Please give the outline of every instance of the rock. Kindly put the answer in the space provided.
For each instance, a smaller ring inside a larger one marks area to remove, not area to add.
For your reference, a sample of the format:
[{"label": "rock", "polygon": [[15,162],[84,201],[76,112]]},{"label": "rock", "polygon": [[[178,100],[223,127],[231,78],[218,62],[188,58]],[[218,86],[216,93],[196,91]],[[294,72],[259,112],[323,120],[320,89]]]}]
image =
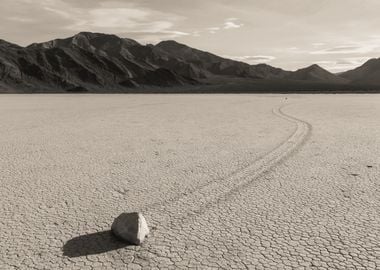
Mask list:
[{"label": "rock", "polygon": [[141,213],[134,212],[132,213],[123,213],[116,218],[113,223],[111,229],[115,236],[125,241],[136,245],[140,245],[144,241],[145,237],[149,234],[149,230],[148,226],[144,217]]}]

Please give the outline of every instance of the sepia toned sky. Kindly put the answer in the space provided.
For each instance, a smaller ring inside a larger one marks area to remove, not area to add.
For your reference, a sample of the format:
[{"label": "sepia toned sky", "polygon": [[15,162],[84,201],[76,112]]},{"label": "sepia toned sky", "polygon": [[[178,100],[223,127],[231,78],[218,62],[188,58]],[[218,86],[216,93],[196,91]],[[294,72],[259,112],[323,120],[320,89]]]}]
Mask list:
[{"label": "sepia toned sky", "polygon": [[162,40],[173,39],[179,42],[226,57],[232,58],[253,64],[264,63],[290,70],[293,70],[316,63],[333,72],[340,72],[360,65],[370,58],[380,57],[380,0],[214,0],[51,0],[0,0],[0,38],[21,45],[50,40],[59,37],[67,37],[82,31],[87,31],[117,34],[122,37],[132,38],[142,43],[156,43]]}]

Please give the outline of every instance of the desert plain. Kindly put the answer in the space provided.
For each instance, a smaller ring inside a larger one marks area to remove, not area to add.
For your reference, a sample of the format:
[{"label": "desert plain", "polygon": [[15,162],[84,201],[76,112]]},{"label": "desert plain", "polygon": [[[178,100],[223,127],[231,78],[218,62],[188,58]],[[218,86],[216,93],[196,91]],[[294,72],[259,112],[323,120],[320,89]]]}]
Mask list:
[{"label": "desert plain", "polygon": [[[380,269],[380,95],[276,95],[272,94],[212,95],[102,95],[78,94],[42,95],[0,95],[0,269],[374,269]],[[115,239],[110,230],[113,219],[121,212],[142,211],[152,232],[141,246],[128,245]]]}]

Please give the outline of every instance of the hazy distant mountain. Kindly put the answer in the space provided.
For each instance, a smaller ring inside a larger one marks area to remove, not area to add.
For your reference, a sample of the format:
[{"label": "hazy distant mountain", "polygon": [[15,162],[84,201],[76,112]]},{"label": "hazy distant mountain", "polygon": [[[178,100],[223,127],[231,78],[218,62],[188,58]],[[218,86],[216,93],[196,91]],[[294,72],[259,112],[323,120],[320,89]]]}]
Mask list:
[{"label": "hazy distant mountain", "polygon": [[250,65],[246,63],[220,57],[216,55],[196,49],[187,46],[173,41],[162,41],[154,47],[161,49],[176,58],[188,63],[197,70],[201,70],[201,74],[205,77],[215,75],[219,75],[241,77],[245,77],[261,79],[276,78],[284,78],[289,72],[263,64],[257,65]]},{"label": "hazy distant mountain", "polygon": [[[273,67],[265,64],[253,65],[225,58],[172,41],[163,41],[156,45],[142,45],[133,40],[105,34],[82,32],[72,37],[34,44],[24,47],[0,40],[0,92],[54,92],[77,91],[106,92],[126,92],[132,89],[162,89],[162,87],[172,87],[185,86],[202,84],[201,88],[193,88],[187,91],[203,91],[207,85],[210,92],[219,89],[227,89],[222,91],[233,91],[238,88],[240,92],[251,91],[267,91],[271,89],[278,91],[318,90],[363,89],[355,87],[347,87],[349,81],[364,83],[380,84],[379,75],[379,59],[374,59],[357,69],[337,76],[316,65],[292,72]],[[223,84],[222,88],[213,86]]]},{"label": "hazy distant mountain", "polygon": [[287,76],[288,79],[314,82],[341,83],[346,83],[350,82],[346,79],[333,74],[319,66],[315,64],[308,67],[301,69],[298,70],[292,73]]},{"label": "hazy distant mountain", "polygon": [[367,84],[380,85],[380,58],[376,59],[371,59],[365,63],[361,66],[353,70],[342,73],[339,76],[346,79],[350,80],[352,82],[356,83]]}]

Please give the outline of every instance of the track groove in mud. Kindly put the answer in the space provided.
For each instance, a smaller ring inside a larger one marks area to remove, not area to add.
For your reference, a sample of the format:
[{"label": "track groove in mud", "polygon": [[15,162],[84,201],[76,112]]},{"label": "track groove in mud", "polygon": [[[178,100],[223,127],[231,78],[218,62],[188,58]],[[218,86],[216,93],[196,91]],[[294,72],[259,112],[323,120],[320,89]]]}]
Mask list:
[{"label": "track groove in mud", "polygon": [[[193,232],[200,228],[198,217],[212,210],[221,203],[234,198],[247,187],[268,172],[275,166],[279,164],[288,158],[300,148],[308,139],[312,131],[312,127],[308,122],[298,119],[283,112],[283,107],[273,109],[273,114],[291,123],[295,124],[295,129],[291,135],[272,150],[246,167],[241,170],[234,172],[228,177],[207,183],[182,198],[175,198],[168,202],[164,202],[159,204],[154,207],[147,209],[145,213],[152,228],[150,237],[147,242],[143,244],[142,249],[134,249],[130,255],[135,259],[137,264],[149,258],[156,258],[153,260],[168,260],[175,268],[178,266],[172,257],[172,254],[162,254],[157,247],[174,244],[196,245],[198,243],[203,243],[204,237]],[[225,212],[217,210],[209,215],[219,222],[222,222]],[[176,254],[180,254],[188,252],[187,248],[183,249],[179,248]],[[137,260],[139,256],[143,260]],[[204,220],[209,220],[206,216]]]},{"label": "track groove in mud", "polygon": [[142,210],[153,222],[162,224],[162,222],[176,223],[181,222],[197,214],[202,213],[216,204],[222,201],[228,200],[234,193],[238,192],[254,181],[265,173],[270,171],[273,167],[279,164],[289,157],[301,147],[307,140],[311,133],[312,127],[309,123],[287,114],[283,112],[284,105],[280,107],[272,110],[273,114],[291,123],[296,124],[295,131],[282,143],[247,167],[233,173],[228,177],[207,183],[196,189],[188,192],[180,197],[178,196],[164,202],[149,206]]}]

